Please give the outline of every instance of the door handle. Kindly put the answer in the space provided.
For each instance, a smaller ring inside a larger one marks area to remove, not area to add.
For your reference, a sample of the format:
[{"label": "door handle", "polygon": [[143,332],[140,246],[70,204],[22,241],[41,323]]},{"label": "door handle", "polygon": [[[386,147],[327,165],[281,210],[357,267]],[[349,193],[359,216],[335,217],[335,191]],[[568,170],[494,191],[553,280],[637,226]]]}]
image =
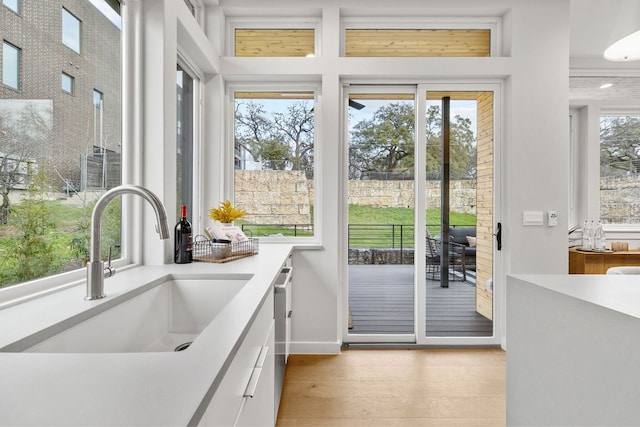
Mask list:
[{"label": "door handle", "polygon": [[248,383],[244,392],[243,397],[248,397],[253,398],[255,394],[265,361],[267,357],[269,348],[268,346],[262,346],[258,358],[255,364],[251,375]]},{"label": "door handle", "polygon": [[501,237],[502,231],[502,227],[500,222],[498,222],[497,225],[497,230],[495,234],[497,246],[497,250],[500,251],[502,246],[502,241]]}]

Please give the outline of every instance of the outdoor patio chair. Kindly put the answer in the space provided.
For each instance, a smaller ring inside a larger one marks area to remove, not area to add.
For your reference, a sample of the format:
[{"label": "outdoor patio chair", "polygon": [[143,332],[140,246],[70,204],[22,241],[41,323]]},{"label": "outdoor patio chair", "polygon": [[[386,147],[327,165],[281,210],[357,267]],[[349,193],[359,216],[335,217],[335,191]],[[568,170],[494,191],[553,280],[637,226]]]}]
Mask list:
[{"label": "outdoor patio chair", "polygon": [[[433,238],[428,230],[426,230],[426,274],[428,279],[435,280],[440,280],[441,252],[441,246],[442,242],[437,238]],[[453,242],[448,242],[449,246],[449,269],[450,279],[455,280],[459,278],[455,273],[456,269],[460,270],[462,281],[466,281],[465,256],[464,246]]]}]

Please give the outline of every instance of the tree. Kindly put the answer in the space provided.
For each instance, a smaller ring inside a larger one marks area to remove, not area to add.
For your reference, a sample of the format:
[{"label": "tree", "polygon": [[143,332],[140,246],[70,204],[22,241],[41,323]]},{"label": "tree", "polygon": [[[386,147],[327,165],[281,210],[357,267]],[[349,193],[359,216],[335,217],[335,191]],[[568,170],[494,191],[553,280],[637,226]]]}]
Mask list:
[{"label": "tree", "polygon": [[0,224],[7,224],[11,208],[9,196],[11,191],[20,185],[28,185],[29,175],[43,168],[39,154],[43,146],[51,139],[52,123],[52,118],[51,104],[46,102],[30,101],[15,101],[23,104],[14,109],[12,105],[7,109],[0,110],[0,194],[2,198],[2,204],[0,208]]},{"label": "tree", "polygon": [[275,112],[273,115],[273,121],[274,129],[277,133],[278,137],[281,141],[286,141],[288,146],[291,147],[291,154],[290,159],[293,170],[304,170],[311,173],[313,150],[314,118],[309,107],[311,103],[305,102],[295,102],[287,108],[286,114]]},{"label": "tree", "polygon": [[56,255],[53,251],[49,233],[55,230],[56,225],[52,218],[52,212],[44,196],[47,188],[45,174],[41,171],[34,175],[28,189],[27,194],[21,204],[21,213],[14,220],[20,233],[10,257],[15,258],[17,269],[15,273],[15,280],[19,282],[40,278],[50,273]]},{"label": "tree", "polygon": [[[349,172],[349,179],[360,179],[367,171],[386,172],[413,172],[414,164],[414,144],[415,134],[414,129],[415,115],[413,105],[405,103],[392,103],[381,107],[375,112],[371,120],[364,120],[355,125],[351,133]],[[476,161],[475,139],[470,120],[457,115],[451,123],[450,134],[451,139],[450,150],[450,171],[452,179],[475,179]],[[440,176],[441,166],[441,126],[442,120],[440,106],[430,106],[427,111],[426,123],[427,155],[426,165],[429,177],[433,179]]]},{"label": "tree", "polygon": [[287,160],[291,158],[291,148],[277,139],[268,139],[257,143],[252,141],[252,153],[259,159],[263,159],[263,166],[271,170],[286,170],[288,165],[291,163]]},{"label": "tree", "polygon": [[[450,123],[450,175],[451,179],[474,179],[476,176],[476,156],[475,137],[471,128],[471,121],[467,118],[456,115]],[[439,106],[430,106],[427,111],[427,166],[428,176],[432,178],[436,178],[440,177],[441,171],[442,135],[441,131],[442,123],[441,111]]]},{"label": "tree", "polygon": [[601,118],[600,131],[600,157],[602,176],[625,176],[631,173],[636,174],[640,172],[640,117],[624,116],[607,116]]},{"label": "tree", "polygon": [[361,174],[366,171],[393,172],[407,171],[413,169],[414,141],[414,111],[413,106],[405,103],[393,103],[381,107],[375,112],[371,120],[362,121],[356,124],[352,132],[350,148],[350,153],[354,160],[354,164],[359,166],[357,173]]},{"label": "tree", "polygon": [[255,160],[261,162],[264,168],[279,170],[304,170],[308,178],[312,178],[314,121],[311,102],[303,100],[291,103],[287,107],[285,112],[273,111],[267,111],[264,103],[256,101],[249,101],[245,103],[237,103],[235,111],[235,140],[236,146],[241,145],[247,148]]}]

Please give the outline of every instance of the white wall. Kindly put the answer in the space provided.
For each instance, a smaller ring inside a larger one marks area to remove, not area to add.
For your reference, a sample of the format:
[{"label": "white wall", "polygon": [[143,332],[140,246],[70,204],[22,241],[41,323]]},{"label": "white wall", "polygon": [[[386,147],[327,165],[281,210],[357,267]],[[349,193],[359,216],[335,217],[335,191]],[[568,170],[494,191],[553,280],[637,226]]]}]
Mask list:
[{"label": "white wall", "polygon": [[[507,273],[565,273],[567,268],[568,163],[569,149],[568,140],[569,8],[568,1],[437,1],[427,2],[405,0],[394,2],[393,10],[381,3],[349,1],[343,2],[322,2],[322,33],[323,55],[313,59],[292,58],[265,59],[221,58],[221,71],[224,79],[232,80],[249,76],[267,79],[321,79],[322,89],[318,135],[318,176],[322,177],[317,197],[322,228],[318,232],[324,250],[297,252],[294,259],[296,271],[295,275],[293,349],[297,352],[315,352],[338,351],[341,334],[343,288],[346,284],[343,268],[346,257],[340,230],[344,228],[341,197],[343,193],[341,178],[336,172],[336,165],[342,164],[340,124],[341,80],[390,83],[444,81],[504,81],[504,104],[500,158],[502,162],[502,187],[496,192],[503,205],[497,209],[502,215],[495,219],[503,223],[503,249],[498,258],[502,262],[501,279],[496,281],[497,317],[504,318],[504,294],[500,289]],[[463,14],[504,16],[505,50],[510,56],[491,58],[399,58],[390,60],[367,58],[338,58],[340,17],[345,11],[352,16],[401,16]],[[527,210],[557,210],[560,222],[557,227],[527,227],[522,225],[522,213]],[[251,14],[251,6],[262,6],[262,2],[247,0],[240,5],[249,7],[244,12]],[[300,2],[282,1],[272,5],[300,7]],[[232,13],[240,13],[241,6],[235,1]]]},{"label": "white wall", "polygon": [[[506,136],[503,149],[505,165],[504,185],[504,244],[509,261],[505,265],[505,273],[567,273],[566,237],[568,226],[569,139],[568,118],[569,20],[569,7],[567,2],[542,2],[518,2],[512,13],[512,74],[508,81],[507,102],[509,106],[505,115]],[[523,211],[545,211],[554,210],[558,212],[559,222],[557,227],[522,226]]]}]

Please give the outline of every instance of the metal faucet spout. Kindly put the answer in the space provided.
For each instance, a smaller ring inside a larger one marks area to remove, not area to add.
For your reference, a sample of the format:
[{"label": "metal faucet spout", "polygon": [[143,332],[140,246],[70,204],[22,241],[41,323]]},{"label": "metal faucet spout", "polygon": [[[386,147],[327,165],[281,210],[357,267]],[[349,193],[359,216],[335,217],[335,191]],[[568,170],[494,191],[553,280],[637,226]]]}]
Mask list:
[{"label": "metal faucet spout", "polygon": [[107,205],[112,199],[125,194],[131,194],[140,196],[149,202],[154,209],[156,215],[157,227],[156,227],[161,239],[165,239],[169,238],[169,229],[166,211],[160,199],[151,191],[142,187],[133,185],[123,185],[115,187],[103,194],[96,204],[92,214],[91,223],[91,238],[90,259],[87,265],[87,294],[85,299],[90,300],[100,299],[105,297],[104,290],[104,263],[101,259],[101,219]]}]

